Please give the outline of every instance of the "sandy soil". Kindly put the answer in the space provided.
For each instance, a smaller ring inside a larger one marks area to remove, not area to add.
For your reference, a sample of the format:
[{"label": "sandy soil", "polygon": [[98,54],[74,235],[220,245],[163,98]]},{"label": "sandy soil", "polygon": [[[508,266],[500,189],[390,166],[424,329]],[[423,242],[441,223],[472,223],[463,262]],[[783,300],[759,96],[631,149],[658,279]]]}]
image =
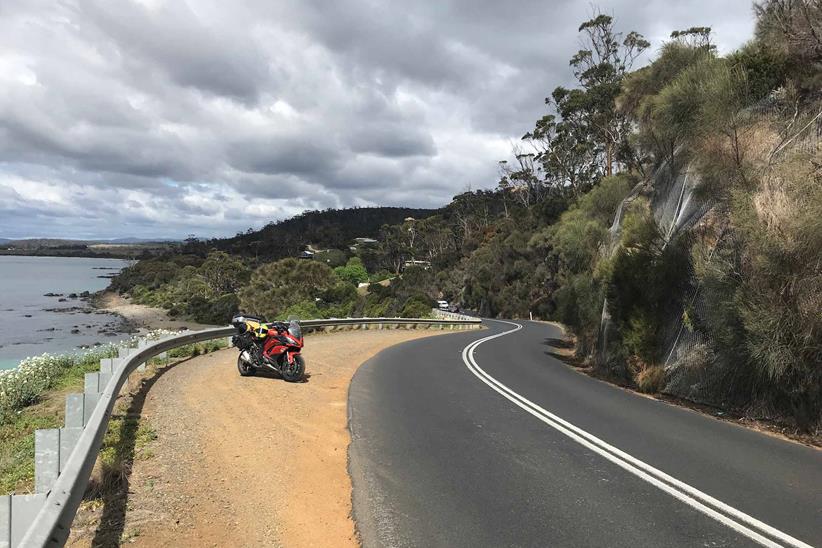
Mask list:
[{"label": "sandy soil", "polygon": [[[386,346],[442,332],[398,331],[317,334],[306,339],[307,382],[292,384],[270,377],[239,377],[236,368],[236,350],[230,349],[192,359],[162,371],[147,394],[142,414],[159,436],[149,444],[150,458],[135,460],[130,480],[122,533],[123,541],[139,546],[328,546],[341,547],[358,545],[351,513],[351,485],[347,470],[347,390],[357,367]],[[89,546],[93,539],[79,537],[71,543],[75,546]]]},{"label": "sandy soil", "polygon": [[137,328],[148,329],[166,329],[173,330],[186,329],[196,330],[214,326],[202,324],[188,320],[182,320],[170,318],[165,310],[135,303],[114,292],[106,291],[96,296],[93,301],[94,307],[119,315],[130,324]]}]

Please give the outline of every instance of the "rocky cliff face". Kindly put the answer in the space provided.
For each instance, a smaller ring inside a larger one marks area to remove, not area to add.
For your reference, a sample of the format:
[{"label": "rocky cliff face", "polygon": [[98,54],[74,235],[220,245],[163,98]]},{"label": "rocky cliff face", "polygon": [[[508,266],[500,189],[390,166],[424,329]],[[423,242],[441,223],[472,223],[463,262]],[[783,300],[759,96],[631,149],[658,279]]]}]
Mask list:
[{"label": "rocky cliff face", "polygon": [[[685,233],[693,238],[694,249],[710,258],[731,224],[726,206],[713,200],[700,187],[702,179],[694,161],[689,161],[686,154],[680,150],[673,163],[663,162],[652,175],[632,189],[617,210],[610,231],[610,243],[603,252],[612,258],[619,248],[627,212],[638,199],[646,203],[663,236],[666,245]],[[700,329],[701,319],[710,305],[696,276],[692,272],[687,293],[680,296],[682,305],[666,312],[659,351],[660,363],[665,372],[664,393],[707,404],[724,405],[728,394],[722,393],[720,379],[733,375],[732,366],[717,359],[717,343],[706,330]],[[818,116],[788,141],[774,132],[775,121],[768,113],[756,112],[753,116],[754,121],[747,151],[764,174],[780,155],[798,152],[817,154],[822,144],[822,117]],[[620,334],[609,314],[607,300],[603,306],[596,351],[594,358],[595,365],[613,376],[628,379],[633,378],[620,343]]]},{"label": "rocky cliff face", "polygon": [[[646,199],[655,220],[666,239],[666,244],[684,232],[695,229],[711,210],[711,203],[700,196],[698,192],[700,177],[690,162],[680,167],[664,161],[649,179],[637,185],[622,202],[616,213],[610,231],[610,244],[606,252],[612,256],[619,246],[625,214],[631,204],[639,198]],[[692,398],[699,392],[700,376],[692,373],[703,370],[694,362],[703,362],[707,352],[705,337],[687,325],[685,308],[669,311],[667,324],[663,328],[665,333],[664,366],[670,380],[665,388],[680,396]],[[625,377],[628,373],[623,359],[614,356],[612,343],[618,336],[608,311],[607,300],[603,306],[602,316],[597,347],[596,363],[616,376]],[[700,306],[698,289],[684,299],[690,309]]]}]

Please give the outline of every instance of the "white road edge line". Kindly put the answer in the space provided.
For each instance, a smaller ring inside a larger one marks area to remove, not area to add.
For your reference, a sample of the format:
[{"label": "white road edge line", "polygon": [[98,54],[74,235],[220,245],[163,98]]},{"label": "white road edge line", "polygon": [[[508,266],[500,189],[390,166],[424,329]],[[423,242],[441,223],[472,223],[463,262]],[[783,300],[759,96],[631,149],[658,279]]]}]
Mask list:
[{"label": "white road edge line", "polygon": [[[783,546],[759,533],[766,534],[796,548],[812,548],[811,546],[740,511],[628,454],[546,410],[515,392],[484,371],[476,362],[473,355],[474,350],[484,342],[516,332],[522,328],[522,324],[500,321],[516,328],[473,341],[463,349],[462,356],[464,363],[473,374],[494,390],[533,416],[577,442],[624,469],[714,519],[764,546],[773,547]],[[760,530],[758,532],[747,527],[743,523]],[[722,514],[717,509],[730,515]]]}]

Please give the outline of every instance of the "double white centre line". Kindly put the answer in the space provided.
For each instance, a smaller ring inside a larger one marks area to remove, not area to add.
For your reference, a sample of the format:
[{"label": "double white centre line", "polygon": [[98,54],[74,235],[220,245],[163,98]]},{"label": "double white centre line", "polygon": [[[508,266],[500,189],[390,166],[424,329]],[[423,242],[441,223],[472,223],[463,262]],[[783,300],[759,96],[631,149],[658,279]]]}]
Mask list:
[{"label": "double white centre line", "polygon": [[474,358],[474,350],[482,343],[508,335],[522,329],[522,325],[511,322],[500,322],[514,326],[513,329],[474,341],[463,349],[462,358],[468,369],[484,383],[522,409],[556,430],[627,471],[676,498],[695,509],[764,546],[777,548],[787,546],[799,548],[812,548],[811,546],[740,511],[681,481],[628,454],[548,411],[517,393],[488,374],[479,366]]}]

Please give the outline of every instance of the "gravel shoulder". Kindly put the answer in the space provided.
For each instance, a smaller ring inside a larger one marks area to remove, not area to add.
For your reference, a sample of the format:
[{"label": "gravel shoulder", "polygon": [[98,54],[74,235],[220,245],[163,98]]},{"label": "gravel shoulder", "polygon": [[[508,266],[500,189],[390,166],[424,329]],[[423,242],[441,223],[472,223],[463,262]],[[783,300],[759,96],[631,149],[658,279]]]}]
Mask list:
[{"label": "gravel shoulder", "polygon": [[[123,517],[113,520],[122,531],[121,542],[142,546],[355,546],[359,544],[351,514],[351,483],[347,469],[348,430],[346,405],[349,382],[358,367],[381,350],[398,343],[444,332],[389,330],[348,332],[312,335],[306,339],[307,382],[290,384],[273,377],[239,377],[236,368],[236,351],[229,349],[194,358],[161,371],[147,393],[141,414],[158,436],[144,449],[151,457],[134,460]],[[93,545],[92,534],[75,536],[72,546]],[[95,534],[99,540],[106,523],[102,523]]]}]

